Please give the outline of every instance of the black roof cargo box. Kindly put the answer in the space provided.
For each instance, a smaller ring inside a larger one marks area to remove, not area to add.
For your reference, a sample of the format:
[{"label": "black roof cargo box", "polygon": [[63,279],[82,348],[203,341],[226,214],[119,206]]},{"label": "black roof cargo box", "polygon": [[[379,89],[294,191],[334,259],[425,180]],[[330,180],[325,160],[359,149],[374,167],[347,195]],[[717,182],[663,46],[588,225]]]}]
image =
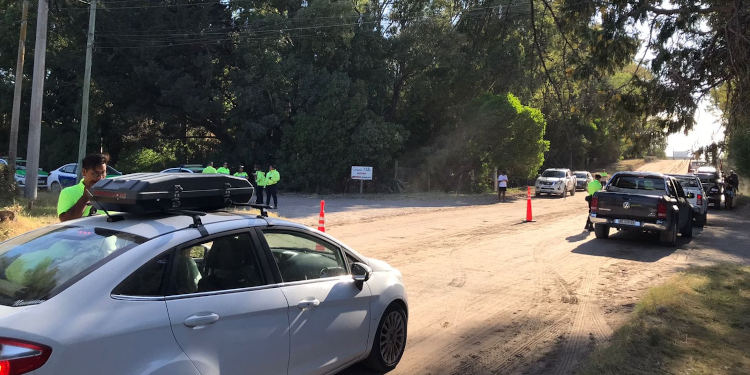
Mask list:
[{"label": "black roof cargo box", "polygon": [[185,174],[135,173],[102,180],[96,183],[91,189],[95,207],[104,209],[108,211],[127,212],[137,214],[146,214],[164,212],[175,210],[191,210],[208,211],[220,209],[230,206],[234,203],[243,204],[249,202],[253,194],[253,188],[247,179],[219,174]]}]

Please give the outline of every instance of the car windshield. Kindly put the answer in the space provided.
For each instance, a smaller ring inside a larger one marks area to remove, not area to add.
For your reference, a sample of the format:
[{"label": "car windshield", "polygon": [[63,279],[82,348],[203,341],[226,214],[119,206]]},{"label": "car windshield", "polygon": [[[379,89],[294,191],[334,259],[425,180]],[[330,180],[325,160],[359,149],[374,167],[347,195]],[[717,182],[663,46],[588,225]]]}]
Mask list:
[{"label": "car windshield", "polygon": [[700,180],[702,184],[714,183],[716,182],[716,178],[715,174],[711,173],[709,174],[696,174],[696,175]]},{"label": "car windshield", "polygon": [[8,306],[21,306],[40,303],[60,291],[77,276],[86,274],[100,262],[106,262],[105,258],[119,250],[125,250],[144,242],[145,238],[131,234],[94,227],[71,226],[59,227],[54,226],[23,234],[0,244],[0,304]]},{"label": "car windshield", "polygon": [[587,178],[587,174],[585,173],[575,173],[575,177],[578,178],[585,178],[583,179]]},{"label": "car windshield", "polygon": [[565,173],[564,171],[552,170],[547,170],[542,173],[542,177],[548,177],[561,178],[565,177]]},{"label": "car windshield", "polygon": [[696,188],[700,187],[700,183],[698,179],[694,178],[678,177],[676,177],[680,184],[683,188]]},{"label": "car windshield", "polygon": [[645,190],[659,190],[664,191],[665,187],[663,178],[650,176],[644,176],[622,175],[615,178],[610,182],[609,187],[612,187],[624,189]]}]

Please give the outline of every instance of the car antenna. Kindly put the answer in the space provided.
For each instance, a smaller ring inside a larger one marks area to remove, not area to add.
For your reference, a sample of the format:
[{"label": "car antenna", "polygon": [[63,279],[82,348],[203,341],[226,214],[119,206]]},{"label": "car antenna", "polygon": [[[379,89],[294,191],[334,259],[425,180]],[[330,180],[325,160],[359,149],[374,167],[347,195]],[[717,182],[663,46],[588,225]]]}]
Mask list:
[{"label": "car antenna", "polygon": [[110,215],[108,211],[102,206],[99,203],[94,197],[94,196],[91,192],[86,189],[86,193],[88,193],[90,197],[92,204],[93,205],[94,205],[97,210],[102,210],[105,214],[107,217],[107,222],[116,222],[120,221],[124,219],[124,216],[120,215]]}]

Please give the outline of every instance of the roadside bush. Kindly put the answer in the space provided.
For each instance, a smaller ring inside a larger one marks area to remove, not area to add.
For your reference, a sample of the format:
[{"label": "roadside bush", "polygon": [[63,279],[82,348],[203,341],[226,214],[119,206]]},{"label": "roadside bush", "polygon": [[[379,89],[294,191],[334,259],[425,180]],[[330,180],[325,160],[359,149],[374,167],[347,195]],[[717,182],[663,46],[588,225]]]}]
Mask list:
[{"label": "roadside bush", "polygon": [[4,165],[0,165],[0,203],[4,204],[9,202],[13,200],[16,194],[16,189],[17,189],[14,178],[14,172],[10,170],[9,166]]}]

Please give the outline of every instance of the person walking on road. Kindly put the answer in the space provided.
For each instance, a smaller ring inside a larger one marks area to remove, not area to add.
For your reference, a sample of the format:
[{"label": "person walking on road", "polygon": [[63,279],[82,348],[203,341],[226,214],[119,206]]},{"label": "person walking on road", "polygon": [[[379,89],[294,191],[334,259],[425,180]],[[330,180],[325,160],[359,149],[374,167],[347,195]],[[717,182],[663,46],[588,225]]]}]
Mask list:
[{"label": "person walking on road", "polygon": [[255,163],[254,168],[255,184],[256,204],[263,204],[263,200],[264,192],[266,184],[266,180],[265,173],[260,170],[259,166]]},{"label": "person walking on road", "polygon": [[499,201],[504,202],[506,201],[506,193],[508,180],[507,171],[503,170],[500,175],[499,175],[497,180],[498,182],[498,197]]},{"label": "person walking on road", "polygon": [[273,206],[270,206],[275,209],[278,208],[277,197],[277,185],[280,179],[280,175],[278,171],[274,167],[272,164],[269,164],[269,171],[265,174],[266,182],[265,188],[266,192],[266,205],[269,205],[272,197],[273,199]]},{"label": "person walking on road", "polygon": [[588,183],[587,188],[588,193],[585,199],[588,203],[589,208],[589,212],[587,215],[587,219],[586,224],[584,230],[593,231],[594,229],[593,223],[591,222],[590,217],[592,198],[594,194],[598,191],[602,189],[602,185],[600,179],[601,181],[602,175],[600,174],[595,174],[594,179]]},{"label": "person walking on road", "polygon": [[231,175],[230,174],[229,164],[226,162],[224,162],[222,167],[219,167],[216,171],[217,174]]},{"label": "person walking on road", "polygon": [[213,174],[217,173],[217,170],[213,167],[213,163],[211,160],[207,165],[202,171],[202,173],[207,174]]},{"label": "person walking on road", "polygon": [[91,195],[90,190],[94,184],[106,177],[107,165],[109,158],[106,154],[88,154],[82,161],[82,179],[79,184],[65,188],[60,193],[57,206],[58,219],[62,222],[96,214],[96,210],[92,208],[90,201]]}]

